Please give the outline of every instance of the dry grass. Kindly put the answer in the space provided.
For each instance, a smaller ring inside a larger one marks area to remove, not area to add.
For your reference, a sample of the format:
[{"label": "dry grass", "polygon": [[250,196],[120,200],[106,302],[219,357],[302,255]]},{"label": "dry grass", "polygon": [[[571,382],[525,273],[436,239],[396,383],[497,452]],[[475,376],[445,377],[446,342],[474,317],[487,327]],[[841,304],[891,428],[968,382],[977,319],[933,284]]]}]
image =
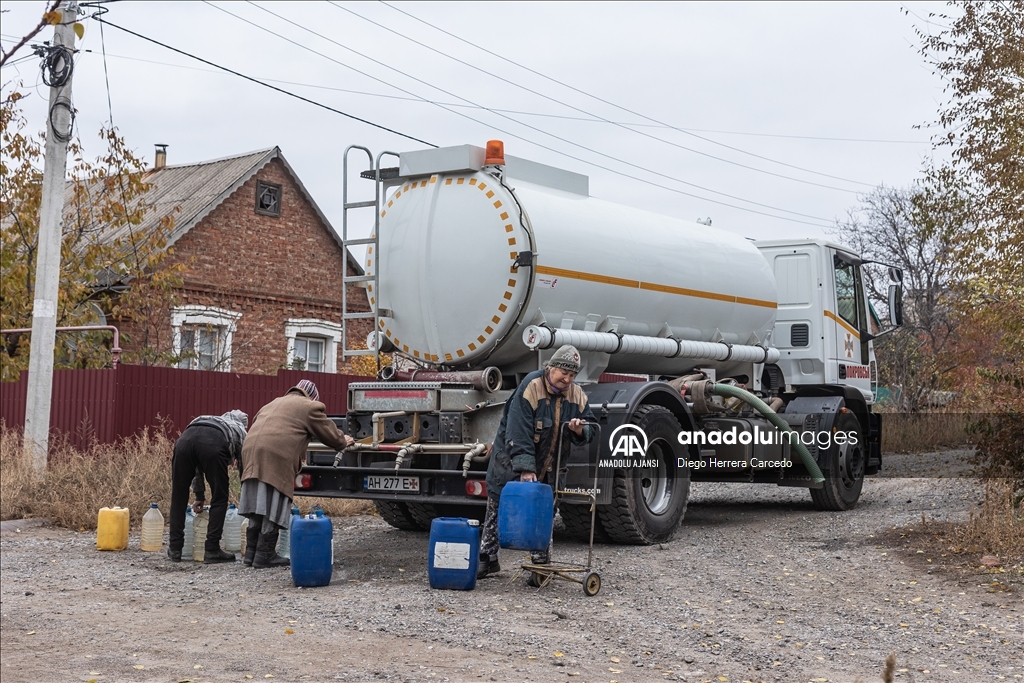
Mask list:
[{"label": "dry grass", "polygon": [[944,448],[953,448],[973,445],[975,439],[966,431],[972,419],[969,414],[949,412],[931,412],[927,413],[883,413],[883,437],[882,448],[884,453],[910,453],[938,451]]},{"label": "dry grass", "polygon": [[[1024,587],[1024,510],[1016,502],[1012,482],[1004,479],[986,479],[984,498],[966,521],[957,523],[927,519],[924,513],[919,523],[894,528],[884,536],[889,544],[902,550],[908,559],[925,563],[929,570],[937,569],[972,578],[985,577],[990,592],[1014,591]],[[983,566],[982,558],[986,556],[994,556],[997,560],[990,566]]]},{"label": "dry grass", "polygon": [[321,505],[325,515],[329,517],[339,517],[361,515],[376,515],[376,509],[372,501],[367,500],[308,497],[302,496],[295,499],[304,511],[316,505]]},{"label": "dry grass", "polygon": [[966,523],[953,526],[944,535],[953,553],[969,553],[998,556],[1005,564],[1024,562],[1024,510],[1016,503],[1013,485],[1007,480],[994,480],[985,482],[985,496],[979,511],[971,513],[970,518]]},{"label": "dry grass", "polygon": [[[95,529],[99,508],[116,506],[130,508],[132,527],[140,527],[142,517],[151,502],[157,502],[166,516],[169,512],[173,442],[160,433],[146,433],[115,444],[96,444],[82,452],[59,439],[51,443],[50,460],[45,482],[35,481],[30,464],[23,454],[21,430],[7,429],[0,421],[0,520],[49,517],[56,525],[74,529]],[[329,517],[376,514],[372,501],[301,497],[296,499],[304,511],[318,503]],[[230,501],[237,502],[239,490],[237,471],[232,470]]]},{"label": "dry grass", "polygon": [[171,485],[170,460],[174,444],[162,434],[145,433],[115,445],[95,444],[83,452],[58,439],[51,442],[50,461],[44,482],[34,479],[30,464],[23,454],[20,430],[11,430],[0,424],[0,518],[5,520],[29,517],[47,517],[57,525],[75,529],[95,529],[99,508],[117,506],[130,508],[132,526],[139,526],[143,515],[151,502],[158,502],[164,511],[168,511]]}]

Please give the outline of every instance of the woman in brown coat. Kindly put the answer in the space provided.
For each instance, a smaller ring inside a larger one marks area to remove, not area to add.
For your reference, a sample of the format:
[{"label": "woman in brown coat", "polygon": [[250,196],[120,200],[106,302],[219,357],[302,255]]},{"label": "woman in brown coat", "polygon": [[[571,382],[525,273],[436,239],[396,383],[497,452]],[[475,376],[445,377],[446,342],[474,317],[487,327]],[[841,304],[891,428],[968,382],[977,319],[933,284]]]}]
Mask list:
[{"label": "woman in brown coat", "polygon": [[343,433],[325,413],[325,405],[319,401],[318,391],[310,380],[301,380],[298,385],[263,407],[257,414],[243,444],[241,456],[242,466],[239,513],[250,519],[247,534],[247,548],[243,562],[256,568],[287,566],[290,561],[277,555],[276,548],[280,530],[290,524],[295,479],[305,459],[309,442],[314,439],[340,451],[353,443],[353,439]]}]

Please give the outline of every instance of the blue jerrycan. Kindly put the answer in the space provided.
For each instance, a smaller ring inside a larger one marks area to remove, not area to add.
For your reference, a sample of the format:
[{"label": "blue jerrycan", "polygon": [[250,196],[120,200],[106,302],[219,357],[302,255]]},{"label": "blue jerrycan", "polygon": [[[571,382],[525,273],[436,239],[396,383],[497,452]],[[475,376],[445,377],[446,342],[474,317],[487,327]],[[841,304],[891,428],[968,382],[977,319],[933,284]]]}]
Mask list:
[{"label": "blue jerrycan", "polygon": [[333,566],[333,529],[330,519],[323,515],[323,510],[317,509],[307,517],[293,516],[290,531],[291,573],[294,585],[308,587],[329,585],[332,576]]},{"label": "blue jerrycan", "polygon": [[431,525],[428,556],[428,576],[431,589],[471,590],[475,587],[479,558],[479,521],[462,518],[454,518],[442,517],[433,519]]},{"label": "blue jerrycan", "polygon": [[554,511],[552,486],[538,482],[521,482],[513,481],[505,485],[501,493],[498,511],[498,538],[500,547],[510,549],[540,551],[547,549],[551,539]]}]

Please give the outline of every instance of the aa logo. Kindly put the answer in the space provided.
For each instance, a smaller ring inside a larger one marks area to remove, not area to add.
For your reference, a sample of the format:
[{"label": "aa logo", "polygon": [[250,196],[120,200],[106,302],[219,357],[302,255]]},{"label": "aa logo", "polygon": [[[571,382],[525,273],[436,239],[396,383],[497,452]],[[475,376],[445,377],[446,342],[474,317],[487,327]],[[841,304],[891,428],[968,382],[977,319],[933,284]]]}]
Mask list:
[{"label": "aa logo", "polygon": [[640,427],[630,424],[623,424],[616,428],[609,437],[609,446],[611,450],[611,457],[634,458],[645,458],[649,443],[647,435]]}]

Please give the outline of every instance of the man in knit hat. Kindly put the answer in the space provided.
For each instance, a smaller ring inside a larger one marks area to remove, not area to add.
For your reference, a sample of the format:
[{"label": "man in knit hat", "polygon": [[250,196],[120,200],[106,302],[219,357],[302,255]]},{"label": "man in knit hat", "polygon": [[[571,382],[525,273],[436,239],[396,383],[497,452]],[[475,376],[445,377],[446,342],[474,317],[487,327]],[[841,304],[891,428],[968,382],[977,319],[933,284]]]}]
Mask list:
[{"label": "man in knit hat", "polygon": [[[587,423],[595,421],[585,393],[574,381],[581,367],[580,351],[569,344],[558,349],[542,369],[527,375],[512,396],[506,401],[502,418],[492,448],[486,477],[488,501],[481,542],[478,579],[499,571],[497,529],[497,511],[502,487],[511,480],[538,481],[551,485],[555,484],[555,455],[561,424],[567,424],[571,440],[578,445],[589,442],[595,432]],[[541,565],[550,561],[550,545],[548,550],[532,553],[533,562]]]},{"label": "man in knit hat", "polygon": [[290,523],[295,478],[304,463],[309,442],[315,439],[339,451],[354,443],[353,439],[342,432],[326,414],[324,403],[320,402],[316,386],[310,380],[302,380],[284,395],[264,406],[257,414],[242,447],[241,493],[238,513],[249,518],[246,553],[243,562],[256,568],[287,566],[290,561],[277,555],[276,548],[280,530]]}]

